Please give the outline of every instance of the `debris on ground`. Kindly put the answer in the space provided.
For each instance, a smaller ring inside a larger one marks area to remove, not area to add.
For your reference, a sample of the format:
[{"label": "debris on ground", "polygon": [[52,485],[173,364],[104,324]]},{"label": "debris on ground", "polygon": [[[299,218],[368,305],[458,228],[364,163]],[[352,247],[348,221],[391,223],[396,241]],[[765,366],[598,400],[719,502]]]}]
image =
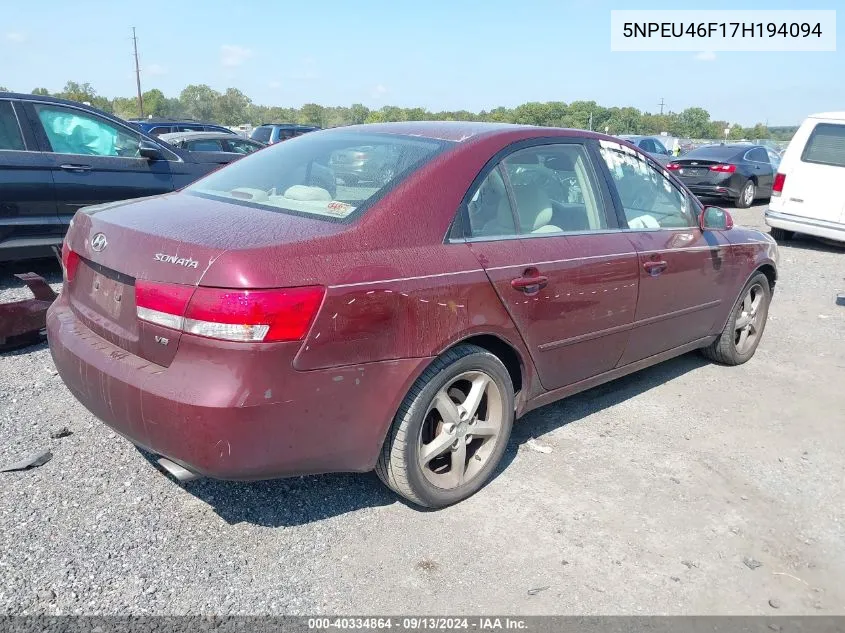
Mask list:
[{"label": "debris on ground", "polygon": [[759,568],[763,564],[755,559],[747,557],[743,559],[743,563],[750,569],[753,570]]},{"label": "debris on ground", "polygon": [[768,603],[771,607],[775,609],[780,609],[782,605],[781,601],[775,598],[771,598]]},{"label": "debris on ground", "polygon": [[45,451],[35,452],[16,462],[0,467],[0,472],[9,472],[27,470],[33,468],[39,467],[49,462],[53,455],[51,451],[47,450]]},{"label": "debris on ground", "polygon": [[73,435],[73,432],[67,427],[63,427],[59,429],[50,433],[50,439],[61,439]]},{"label": "debris on ground", "polygon": [[34,273],[15,274],[19,280],[24,282],[33,294],[34,298],[8,303],[0,303],[0,351],[6,351],[39,343],[45,338],[46,314],[47,310],[57,296],[47,282],[40,276]]},{"label": "debris on ground", "polygon": [[549,586],[545,586],[541,587],[535,588],[528,590],[528,595],[536,595],[543,591],[547,590],[551,587]]},{"label": "debris on ground", "polygon": [[550,446],[543,444],[539,442],[535,439],[531,438],[523,445],[528,449],[540,453],[545,454],[549,454],[552,452],[552,448]]}]

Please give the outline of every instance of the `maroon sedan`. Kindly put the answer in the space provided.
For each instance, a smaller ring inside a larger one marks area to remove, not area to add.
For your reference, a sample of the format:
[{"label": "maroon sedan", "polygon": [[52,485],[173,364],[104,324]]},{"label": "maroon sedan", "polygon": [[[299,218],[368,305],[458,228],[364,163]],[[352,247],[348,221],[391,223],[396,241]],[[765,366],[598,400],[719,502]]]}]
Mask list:
[{"label": "maroon sedan", "polygon": [[[402,123],[357,126],[311,133],[247,156],[177,193],[81,209],[74,218],[62,252],[67,283],[48,315],[49,344],[59,373],[74,395],[95,415],[132,442],[160,456],[160,464],[180,479],[198,476],[245,480],[334,471],[375,471],[389,487],[417,504],[439,508],[473,495],[489,478],[504,453],[514,419],[537,407],[698,348],[717,362],[736,365],[751,358],[760,342],[776,278],[777,246],[764,232],[735,227],[727,211],[701,205],[673,175],[627,143],[584,131],[472,123]],[[362,147],[375,148],[392,161],[389,178],[338,180],[334,195],[322,186],[335,158]]]}]

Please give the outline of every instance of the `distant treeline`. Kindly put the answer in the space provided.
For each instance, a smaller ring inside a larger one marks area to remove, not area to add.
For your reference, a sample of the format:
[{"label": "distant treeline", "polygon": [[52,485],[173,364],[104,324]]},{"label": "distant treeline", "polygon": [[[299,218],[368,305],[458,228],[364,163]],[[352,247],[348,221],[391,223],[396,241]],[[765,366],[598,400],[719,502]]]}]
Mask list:
[{"label": "distant treeline", "polygon": [[[274,122],[291,122],[328,127],[368,122],[419,120],[446,120],[491,121],[599,130],[617,134],[658,134],[662,132],[681,138],[708,139],[724,138],[724,129],[730,128],[729,139],[769,139],[781,141],[789,140],[798,128],[790,126],[767,127],[762,122],[748,128],[712,119],[704,108],[692,107],[682,111],[662,114],[644,112],[632,107],[604,107],[592,101],[554,102],[529,102],[513,108],[502,107],[474,112],[464,110],[432,112],[424,108],[409,108],[386,106],[375,110],[358,103],[350,106],[323,106],[310,102],[299,108],[256,105],[236,87],[221,93],[203,84],[186,86],[176,98],[168,98],[158,89],[149,90],[142,94],[145,116],[186,117],[215,122],[230,126]],[[69,81],[61,92],[51,93],[46,88],[36,88],[32,93],[59,97],[84,102],[124,118],[133,118],[139,115],[136,97],[120,97],[109,99],[98,94],[90,84]]]}]

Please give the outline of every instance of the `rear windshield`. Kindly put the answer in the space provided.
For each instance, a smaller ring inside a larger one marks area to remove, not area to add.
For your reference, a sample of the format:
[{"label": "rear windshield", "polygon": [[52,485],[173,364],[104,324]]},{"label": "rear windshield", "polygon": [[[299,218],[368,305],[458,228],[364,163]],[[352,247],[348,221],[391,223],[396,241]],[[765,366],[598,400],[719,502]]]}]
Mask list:
[{"label": "rear windshield", "polygon": [[251,135],[252,139],[259,141],[263,143],[268,143],[270,139],[271,135],[271,127],[259,127],[254,129]]},{"label": "rear windshield", "polygon": [[387,134],[367,134],[337,131],[304,134],[284,143],[279,143],[234,162],[187,187],[186,191],[192,194],[260,208],[329,220],[344,221],[371,204],[397,183],[452,143],[443,141]]},{"label": "rear windshield", "polygon": [[802,155],[802,161],[841,167],[845,166],[845,125],[823,123],[819,123],[812,132],[808,140]]},{"label": "rear windshield", "polygon": [[[715,145],[716,146],[707,146],[694,149],[684,155],[682,159],[689,159],[716,160],[720,161],[727,160],[736,156],[744,149],[735,147]],[[746,152],[748,148],[744,148]]]}]

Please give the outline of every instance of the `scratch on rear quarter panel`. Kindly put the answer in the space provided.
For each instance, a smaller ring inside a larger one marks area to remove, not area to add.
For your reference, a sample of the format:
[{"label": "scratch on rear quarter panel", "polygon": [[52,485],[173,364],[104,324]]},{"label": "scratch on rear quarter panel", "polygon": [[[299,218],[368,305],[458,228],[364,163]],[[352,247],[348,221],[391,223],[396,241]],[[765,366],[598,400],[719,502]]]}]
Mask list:
[{"label": "scratch on rear quarter panel", "polygon": [[[215,445],[219,450],[219,457],[223,458],[224,454],[231,456],[231,444],[226,440],[221,440]],[[225,442],[225,447],[222,446]]]},{"label": "scratch on rear quarter panel", "polygon": [[267,389],[264,394],[264,398],[266,399],[270,399],[272,396],[272,389]]},{"label": "scratch on rear quarter panel", "polygon": [[344,380],[344,376],[340,375],[336,376],[334,376],[333,379],[334,382],[340,382]]}]

